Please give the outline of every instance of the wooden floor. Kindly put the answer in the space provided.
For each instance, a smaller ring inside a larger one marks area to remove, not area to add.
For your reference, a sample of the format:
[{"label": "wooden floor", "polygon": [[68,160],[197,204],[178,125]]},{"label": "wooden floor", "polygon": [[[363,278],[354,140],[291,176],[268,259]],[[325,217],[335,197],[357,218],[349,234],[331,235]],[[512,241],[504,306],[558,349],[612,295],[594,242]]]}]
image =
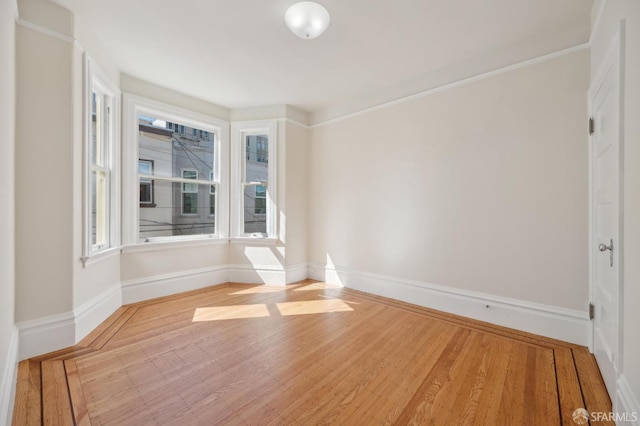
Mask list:
[{"label": "wooden floor", "polygon": [[13,425],[286,425],[326,424],[347,425],[450,425],[467,424],[490,425],[574,425],[571,414],[581,406],[590,411],[611,411],[611,405],[595,361],[585,348],[346,289],[334,288],[308,281],[284,288],[228,284],[122,307],[77,346],[20,363]]}]

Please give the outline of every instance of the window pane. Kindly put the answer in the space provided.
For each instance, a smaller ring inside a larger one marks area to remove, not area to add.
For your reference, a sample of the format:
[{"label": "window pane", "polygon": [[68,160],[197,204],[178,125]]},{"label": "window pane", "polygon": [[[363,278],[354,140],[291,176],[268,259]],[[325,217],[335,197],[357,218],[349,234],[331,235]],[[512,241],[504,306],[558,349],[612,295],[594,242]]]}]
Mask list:
[{"label": "window pane", "polygon": [[206,180],[214,170],[214,155],[215,133],[204,132],[181,124],[170,123],[150,116],[141,115],[138,117],[139,123],[139,159],[145,159],[154,161],[153,173],[158,176],[169,177],[182,177],[181,173],[182,169],[193,169],[198,177]]},{"label": "window pane", "polygon": [[92,92],[91,112],[90,127],[90,136],[91,163],[96,165],[97,138],[97,118],[98,112],[97,103],[98,101],[96,92]]},{"label": "window pane", "polygon": [[245,175],[245,182],[268,182],[268,139],[267,135],[251,135],[246,137],[246,152]]},{"label": "window pane", "polygon": [[155,237],[211,234],[215,233],[215,217],[210,215],[210,185],[195,185],[197,191],[190,193],[183,193],[181,183],[171,182],[160,180],[154,180],[154,208],[139,208],[139,239]]},{"label": "window pane", "polygon": [[92,174],[92,206],[91,217],[92,221],[91,226],[91,245],[104,244],[107,242],[107,217],[108,213],[107,208],[107,177],[104,172],[94,171]]},{"label": "window pane", "polygon": [[95,124],[95,144],[93,154],[95,165],[105,166],[104,143],[105,143],[103,130],[104,116],[104,110],[105,106],[102,97],[98,94],[94,92]]},{"label": "window pane", "polygon": [[[261,203],[265,200],[264,198],[256,197],[257,192],[256,188],[261,185],[250,185],[245,187],[244,196],[244,233],[250,234],[257,233],[266,233],[266,203],[261,208]],[[258,213],[261,211],[265,211],[262,213]]]},{"label": "window pane", "polygon": [[90,230],[91,234],[91,244],[92,246],[96,244],[96,216],[97,208],[96,203],[97,205],[96,194],[96,173],[92,171],[91,176],[91,195],[90,193],[91,201],[91,216],[90,220],[91,220]]}]

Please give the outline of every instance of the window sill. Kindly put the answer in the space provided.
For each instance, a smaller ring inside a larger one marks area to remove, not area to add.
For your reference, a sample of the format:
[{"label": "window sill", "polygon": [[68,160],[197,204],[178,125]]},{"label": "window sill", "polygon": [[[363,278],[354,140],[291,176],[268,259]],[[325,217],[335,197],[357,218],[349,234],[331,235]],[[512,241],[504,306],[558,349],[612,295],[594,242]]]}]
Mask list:
[{"label": "window sill", "polygon": [[94,253],[88,256],[84,256],[80,258],[81,262],[82,262],[83,268],[100,262],[120,254],[121,252],[121,247],[117,246],[119,247],[114,247]]},{"label": "window sill", "polygon": [[278,238],[268,237],[235,237],[230,239],[230,243],[233,244],[258,245],[274,245],[278,242]]},{"label": "window sill", "polygon": [[229,243],[229,238],[217,238],[209,236],[204,236],[178,240],[173,239],[161,240],[154,240],[147,242],[142,242],[135,244],[125,246],[121,249],[123,253],[131,253],[148,252],[199,246],[203,246],[227,244]]},{"label": "window sill", "polygon": [[138,207],[143,208],[155,208],[157,205],[154,203],[142,203],[138,205],[140,206]]}]

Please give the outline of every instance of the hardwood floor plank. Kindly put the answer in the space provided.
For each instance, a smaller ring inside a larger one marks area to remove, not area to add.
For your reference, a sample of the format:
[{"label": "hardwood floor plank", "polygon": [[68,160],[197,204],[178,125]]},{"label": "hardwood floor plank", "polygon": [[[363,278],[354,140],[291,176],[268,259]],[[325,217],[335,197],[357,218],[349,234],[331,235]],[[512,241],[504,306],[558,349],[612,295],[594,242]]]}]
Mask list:
[{"label": "hardwood floor plank", "polygon": [[29,360],[23,360],[18,365],[18,369],[16,390],[15,401],[12,424],[15,426],[22,425],[27,425],[29,421],[27,421],[29,409],[28,405],[29,387],[29,379],[30,371]]},{"label": "hardwood floor plank", "polygon": [[[574,360],[586,408],[588,412],[600,412],[607,413],[612,412],[612,404],[608,394],[594,356],[588,352],[588,348],[577,348],[573,350]],[[591,421],[591,426],[600,425],[613,425],[615,422],[605,421]]]},{"label": "hardwood floor plank", "polygon": [[559,348],[554,351],[559,399],[562,424],[573,426],[575,423],[572,417],[573,412],[579,408],[585,408],[585,404],[583,398],[571,350],[566,348]]},{"label": "hardwood floor plank", "polygon": [[90,426],[91,424],[87,408],[81,381],[77,371],[76,362],[71,360],[64,361],[64,366],[66,373],[70,397],[70,401],[72,405],[73,417],[77,426]]},{"label": "hardwood floor plank", "polygon": [[485,336],[485,339],[489,339],[492,348],[491,367],[487,372],[485,380],[487,390],[482,393],[479,398],[474,423],[480,425],[484,425],[497,424],[497,420],[499,413],[500,401],[502,400],[505,389],[504,384],[507,376],[510,359],[510,355],[517,343],[512,341],[501,342],[498,346],[494,336]]},{"label": "hardwood floor plank", "polygon": [[459,329],[449,335],[449,339],[446,346],[433,367],[404,409],[397,421],[400,424],[423,424],[433,422],[436,414],[433,409],[434,404],[442,389],[450,379],[450,371],[461,349],[471,333],[469,329]]},{"label": "hardwood floor plank", "polygon": [[29,367],[28,392],[27,413],[25,425],[41,425],[42,421],[42,390],[41,363],[29,360]]},{"label": "hardwood floor plank", "polygon": [[44,361],[41,363],[42,375],[43,424],[52,426],[67,425],[74,425],[72,414],[69,393],[64,365],[62,361]]}]

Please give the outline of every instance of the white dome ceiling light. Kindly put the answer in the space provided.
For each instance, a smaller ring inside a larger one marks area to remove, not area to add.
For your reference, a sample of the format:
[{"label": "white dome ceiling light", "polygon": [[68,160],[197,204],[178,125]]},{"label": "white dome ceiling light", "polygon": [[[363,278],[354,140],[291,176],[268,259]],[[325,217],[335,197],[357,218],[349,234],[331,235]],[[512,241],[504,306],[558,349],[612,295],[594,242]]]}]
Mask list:
[{"label": "white dome ceiling light", "polygon": [[303,1],[293,5],[285,12],[285,22],[289,29],[297,36],[303,39],[313,39],[319,36],[326,30],[330,23],[330,16],[327,10],[321,5],[317,3],[308,1]]}]

